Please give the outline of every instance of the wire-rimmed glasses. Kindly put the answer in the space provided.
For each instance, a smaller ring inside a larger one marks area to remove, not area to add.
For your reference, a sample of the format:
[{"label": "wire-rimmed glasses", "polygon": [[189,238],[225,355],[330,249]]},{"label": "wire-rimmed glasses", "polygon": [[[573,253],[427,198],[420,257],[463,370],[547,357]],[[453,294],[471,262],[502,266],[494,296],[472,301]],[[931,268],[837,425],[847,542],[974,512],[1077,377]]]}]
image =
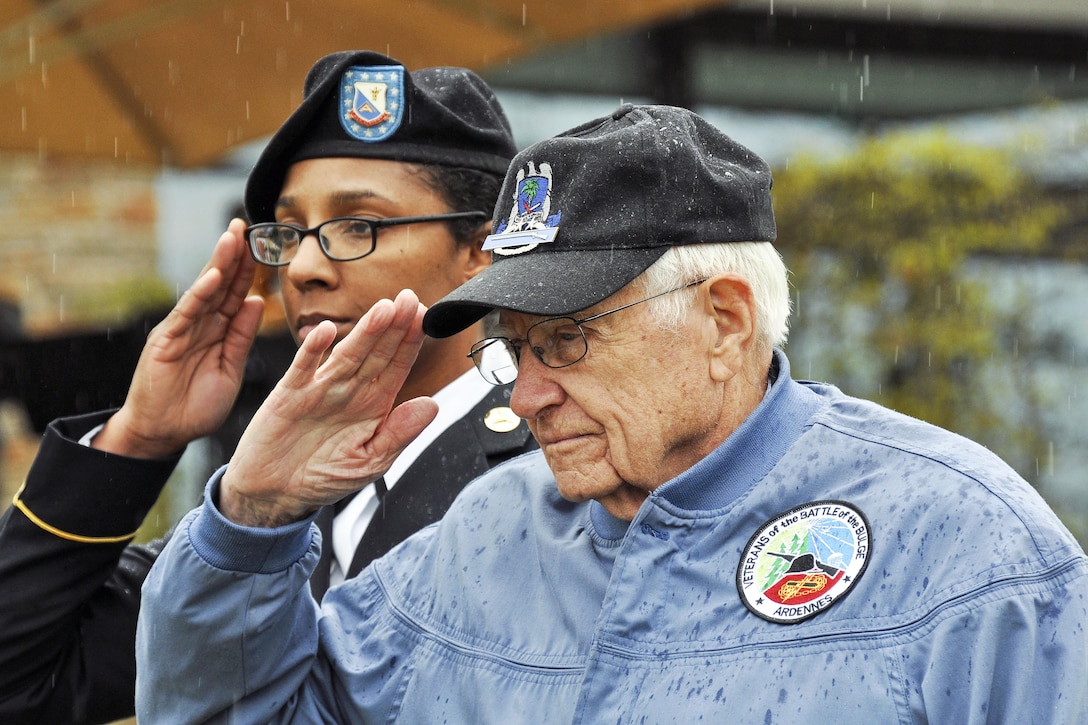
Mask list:
[{"label": "wire-rimmed glasses", "polygon": [[254,224],[247,229],[246,236],[252,256],[259,263],[275,267],[288,265],[296,255],[303,238],[312,235],[316,236],[322,251],[331,261],[351,261],[365,257],[375,250],[379,229],[392,226],[428,222],[475,218],[482,220],[490,218],[484,211],[469,211],[420,216],[374,219],[359,217],[339,217],[327,220],[309,230],[295,225],[275,222]]},{"label": "wire-rimmed glasses", "polygon": [[525,344],[543,364],[551,368],[564,368],[576,363],[588,354],[588,343],[581,325],[650,300],[700,284],[706,280],[701,279],[580,319],[567,316],[544,319],[527,328],[525,339],[513,339],[499,336],[486,338],[474,344],[468,356],[472,359],[483,378],[490,383],[500,385],[511,383],[517,378],[521,349]]}]

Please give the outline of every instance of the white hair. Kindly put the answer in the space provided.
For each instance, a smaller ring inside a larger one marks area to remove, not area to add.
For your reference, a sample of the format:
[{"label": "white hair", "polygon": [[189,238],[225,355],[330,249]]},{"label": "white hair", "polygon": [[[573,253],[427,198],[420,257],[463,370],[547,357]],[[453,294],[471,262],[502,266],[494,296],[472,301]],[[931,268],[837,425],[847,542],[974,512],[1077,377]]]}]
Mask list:
[{"label": "white hair", "polygon": [[[788,272],[780,255],[770,242],[730,242],[690,244],[672,247],[639,277],[646,295],[662,292],[697,280],[724,273],[738,275],[747,281],[751,289],[756,309],[756,343],[769,349],[783,346],[787,339],[791,302],[788,287]],[[667,329],[677,329],[690,308],[695,291],[695,287],[656,298],[648,303],[655,322]]]}]

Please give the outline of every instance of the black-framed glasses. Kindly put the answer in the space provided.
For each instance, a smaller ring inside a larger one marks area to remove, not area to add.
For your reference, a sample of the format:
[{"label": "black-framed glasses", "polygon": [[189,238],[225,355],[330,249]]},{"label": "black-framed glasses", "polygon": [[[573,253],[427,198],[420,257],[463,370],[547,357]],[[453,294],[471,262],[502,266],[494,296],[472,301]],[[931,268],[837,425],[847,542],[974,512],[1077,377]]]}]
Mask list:
[{"label": "black-framed glasses", "polygon": [[543,364],[551,368],[564,368],[576,363],[585,357],[588,352],[588,342],[581,325],[629,308],[650,300],[706,282],[704,278],[580,319],[569,317],[548,318],[534,324],[527,329],[525,338],[516,340],[505,337],[490,337],[479,341],[472,346],[469,356],[485,380],[497,386],[513,382],[517,377],[521,349],[525,344]]},{"label": "black-framed glasses", "polygon": [[374,219],[359,217],[340,217],[327,220],[312,228],[306,229],[295,225],[275,222],[254,224],[247,229],[246,236],[252,256],[259,263],[271,266],[286,266],[295,257],[303,239],[311,235],[316,236],[322,251],[331,261],[350,261],[366,257],[376,249],[378,230],[385,227],[417,223],[476,218],[482,221],[491,217],[483,211],[469,211],[420,216]]}]

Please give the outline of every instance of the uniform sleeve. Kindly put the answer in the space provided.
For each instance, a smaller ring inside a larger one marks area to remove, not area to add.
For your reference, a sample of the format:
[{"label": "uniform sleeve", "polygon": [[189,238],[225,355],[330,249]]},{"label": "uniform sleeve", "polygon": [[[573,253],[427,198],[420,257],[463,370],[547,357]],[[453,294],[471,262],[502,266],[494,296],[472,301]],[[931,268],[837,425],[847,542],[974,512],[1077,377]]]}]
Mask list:
[{"label": "uniform sleeve", "polygon": [[79,444],[79,437],[108,417],[107,413],[53,421],[47,430],[22,490],[0,520],[0,723],[100,723],[132,715],[135,675],[134,641],[141,583],[164,542],[141,546],[129,545],[135,532],[157,498],[181,455],[162,460],[138,460],[104,453]]},{"label": "uniform sleeve", "polygon": [[224,518],[215,506],[222,469],[210,481],[202,506],[185,516],[146,579],[137,634],[137,715],[140,722],[158,723],[235,722],[321,722],[337,720],[316,703],[310,684],[328,679],[317,675],[318,607],[310,593],[308,580],[320,552],[320,534],[310,519],[275,529],[241,527]]},{"label": "uniform sleeve", "polygon": [[980,592],[965,593],[959,603],[950,603],[946,611],[933,613],[933,632],[904,650],[901,664],[909,692],[915,692],[911,706],[914,721],[956,725],[993,722],[1088,723],[1088,635],[1088,568],[1082,555],[1031,582],[993,583]]}]

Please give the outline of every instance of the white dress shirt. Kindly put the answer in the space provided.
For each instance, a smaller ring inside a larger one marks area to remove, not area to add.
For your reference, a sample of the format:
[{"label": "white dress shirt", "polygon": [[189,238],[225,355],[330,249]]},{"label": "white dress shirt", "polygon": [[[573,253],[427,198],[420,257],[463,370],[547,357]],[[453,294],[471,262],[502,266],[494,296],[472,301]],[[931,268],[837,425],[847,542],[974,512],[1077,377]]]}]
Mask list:
[{"label": "white dress shirt", "polygon": [[[475,368],[471,368],[431,397],[435,400],[439,407],[437,416],[423,431],[397,458],[384,477],[387,490],[391,490],[397,481],[423,451],[451,425],[465,415],[489,393],[493,386],[482,378]],[[349,568],[357,547],[379,504],[374,486],[367,486],[358,493],[334,519],[332,540],[333,558],[330,569],[330,586],[343,582],[345,573]]]}]

